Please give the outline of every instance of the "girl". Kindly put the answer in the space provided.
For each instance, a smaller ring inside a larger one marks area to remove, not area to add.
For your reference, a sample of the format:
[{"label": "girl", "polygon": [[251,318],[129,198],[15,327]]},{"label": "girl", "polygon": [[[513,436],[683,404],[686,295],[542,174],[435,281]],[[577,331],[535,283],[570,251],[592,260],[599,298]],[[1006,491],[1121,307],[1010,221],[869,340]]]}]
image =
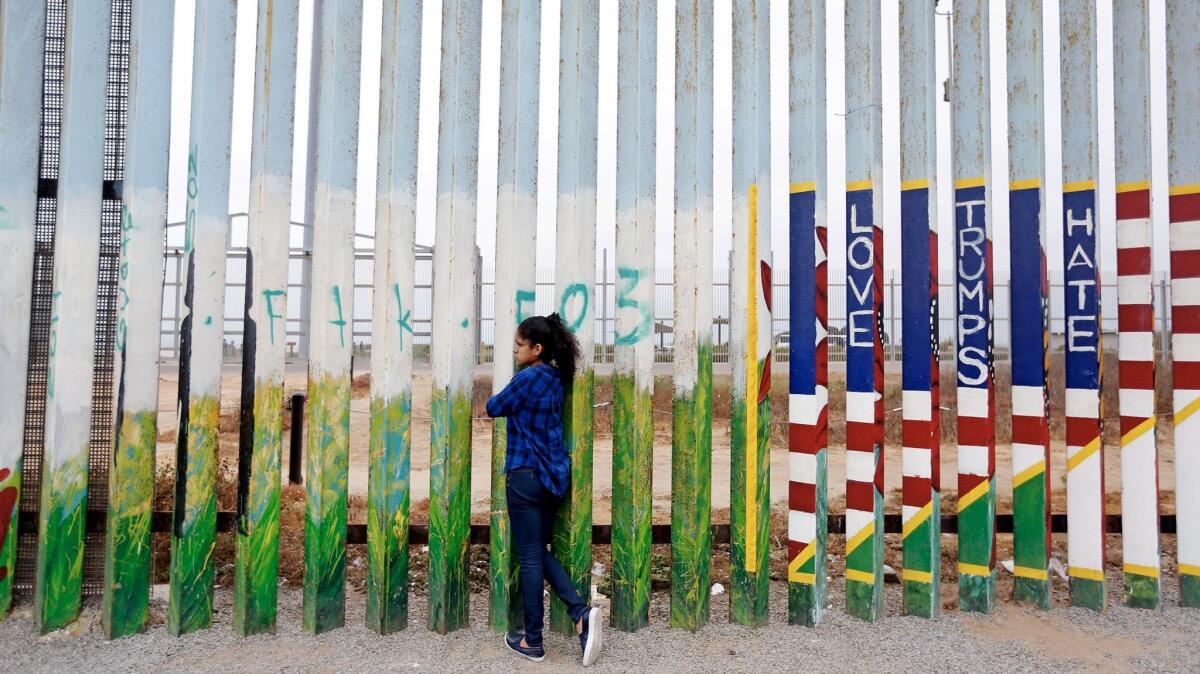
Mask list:
[{"label": "girl", "polygon": [[576,628],[583,655],[583,666],[590,666],[599,656],[601,645],[600,610],[585,604],[564,569],[549,550],[552,523],[569,483],[570,459],[562,437],[562,410],[565,391],[571,386],[579,353],[578,343],[556,312],[547,317],[536,316],[526,319],[517,327],[513,351],[519,371],[502,391],[489,399],[485,407],[490,417],[507,417],[507,453],[504,470],[507,476],[507,499],[512,531],[520,565],[520,584],[524,608],[524,634],[506,634],[506,647],[534,661],[543,661],[543,581],[547,578],[555,592],[566,605]]}]

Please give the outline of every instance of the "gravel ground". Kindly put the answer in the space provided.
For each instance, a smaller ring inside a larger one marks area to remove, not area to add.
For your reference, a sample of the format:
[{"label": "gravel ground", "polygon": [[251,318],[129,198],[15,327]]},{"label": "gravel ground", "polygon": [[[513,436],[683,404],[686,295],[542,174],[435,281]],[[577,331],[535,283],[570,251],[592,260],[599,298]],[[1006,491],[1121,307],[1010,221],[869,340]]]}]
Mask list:
[{"label": "gravel ground", "polygon": [[[832,581],[833,606],[816,630],[786,625],[786,585],[772,582],[770,625],[756,631],[727,624],[728,595],[713,597],[711,625],[694,634],[665,628],[669,602],[666,594],[655,595],[650,627],[631,635],[606,628],[604,654],[593,671],[761,672],[806,669],[821,671],[1174,671],[1193,670],[1200,659],[1200,611],[1169,607],[1160,612],[1127,609],[1120,605],[1120,581],[1112,577],[1109,611],[1103,615],[1075,608],[1057,608],[1047,613],[1003,603],[992,615],[982,616],[949,611],[935,621],[900,616],[900,586],[887,585],[888,617],[873,626],[844,615],[841,581]],[[388,637],[376,636],[363,626],[364,597],[352,589],[348,594],[348,627],[314,637],[300,630],[300,591],[281,587],[279,634],[239,639],[230,629],[231,590],[217,589],[215,628],[180,638],[170,636],[163,625],[165,605],[156,590],[148,633],[109,642],[99,625],[98,601],[87,602],[80,620],[70,628],[39,638],[27,602],[0,624],[0,644],[4,644],[3,671],[330,671],[439,671],[537,672],[580,669],[577,641],[547,633],[548,660],[537,665],[505,651],[499,635],[486,630],[486,596],[476,593],[471,600],[472,627],[443,637],[425,630],[425,597],[413,597],[409,629]],[[953,584],[943,589],[953,597]]]}]

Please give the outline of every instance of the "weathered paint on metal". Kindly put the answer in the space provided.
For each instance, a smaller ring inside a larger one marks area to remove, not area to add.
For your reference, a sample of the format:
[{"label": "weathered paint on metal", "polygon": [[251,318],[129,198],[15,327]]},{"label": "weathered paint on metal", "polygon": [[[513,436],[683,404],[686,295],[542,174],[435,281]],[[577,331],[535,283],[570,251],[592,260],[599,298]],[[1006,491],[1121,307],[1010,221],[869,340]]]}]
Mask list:
[{"label": "weathered paint on metal", "polygon": [[826,0],[808,0],[790,5],[789,28],[789,250],[791,277],[789,291],[789,482],[788,543],[789,623],[814,627],[820,622],[827,604],[827,440],[828,432],[827,279],[826,76]]},{"label": "weathered paint on metal", "polygon": [[434,295],[431,352],[433,387],[430,490],[429,628],[444,633],[468,626],[469,584],[469,523],[471,503],[471,424],[472,374],[477,352],[475,317],[477,279],[476,266],[476,197],[478,166],[481,6],[472,0],[454,0],[443,5],[441,77],[438,150],[437,210],[434,261]]},{"label": "weathered paint on metal", "polygon": [[317,0],[314,6],[313,65],[313,103],[310,126],[307,207],[313,239],[310,345],[308,369],[308,423],[305,479],[306,493],[305,561],[303,609],[303,628],[316,634],[343,626],[345,618],[345,554],[349,445],[350,379],[354,285],[354,247],[362,14],[362,0]]},{"label": "weathered paint on metal", "polygon": [[614,626],[623,631],[633,632],[649,624],[650,574],[650,528],[652,507],[653,403],[655,236],[657,0],[621,0],[618,9],[617,86],[617,146],[615,243],[617,272],[613,386],[613,455],[612,544],[613,576],[611,618]]},{"label": "weathered paint on metal", "polygon": [[1116,178],[1116,232],[1118,288],[1118,367],[1121,446],[1121,500],[1124,596],[1126,606],[1156,609],[1161,605],[1161,570],[1159,532],[1158,456],[1156,442],[1155,369],[1150,180],[1151,174],[1149,11],[1148,0],[1117,0],[1113,5],[1113,24]]},{"label": "weathered paint on metal", "polygon": [[672,514],[671,599],[670,626],[695,631],[708,622],[711,573],[712,353],[713,57],[713,8],[706,0],[676,2],[675,27],[676,69],[675,86],[675,186],[673,324]]},{"label": "weathered paint on metal", "polygon": [[186,264],[179,381],[174,518],[171,554],[168,628],[172,634],[179,635],[211,626],[212,616],[216,504],[216,483],[227,241],[236,11],[235,0],[200,0],[196,7],[186,203],[184,258]]},{"label": "weathered paint on metal", "polygon": [[1060,8],[1063,198],[1062,214],[1065,290],[1066,352],[1065,356],[1068,538],[1068,570],[1071,580],[1071,604],[1101,611],[1106,605],[1104,565],[1105,553],[1105,527],[1104,456],[1101,450],[1100,397],[1102,354],[1099,317],[1100,304],[1096,218],[1096,182],[1098,178],[1098,129],[1095,3],[1088,0],[1063,0]]},{"label": "weathered paint on metal", "polygon": [[847,300],[846,451],[847,508],[846,519],[846,612],[863,620],[875,621],[883,615],[883,402],[882,289],[883,233],[875,214],[882,212],[881,18],[879,0],[846,4],[845,22],[846,38],[846,242]]},{"label": "weathered paint on metal", "polygon": [[[492,393],[498,393],[511,380],[516,366],[512,357],[506,355],[518,324],[532,314],[536,290],[536,249],[541,3],[527,0],[505,0],[502,14],[496,251],[495,281],[495,349]],[[507,509],[505,463],[507,451],[507,418],[493,419],[491,470],[490,606],[489,625],[493,630],[515,632],[523,625],[523,608],[519,585],[519,568]]]},{"label": "weathered paint on metal", "polygon": [[1200,427],[1200,343],[1200,151],[1200,89],[1196,67],[1200,59],[1200,4],[1187,0],[1166,0],[1166,24],[1168,95],[1169,238],[1171,267],[1171,315],[1174,392],[1173,396],[1176,485],[1176,506],[1180,605],[1200,608],[1200,491],[1194,487],[1200,483],[1200,453],[1195,448],[1179,451]]},{"label": "weathered paint on metal", "polygon": [[259,0],[255,68],[255,92],[251,140],[250,196],[247,241],[247,282],[245,290],[240,432],[239,442],[236,556],[233,627],[241,635],[275,631],[278,576],[280,494],[280,472],[283,438],[284,369],[292,175],[293,138],[299,9],[297,0]]},{"label": "weathered paint on metal", "polygon": [[158,405],[158,367],[163,274],[164,230],[166,221],[168,161],[171,117],[170,87],[173,31],[161,28],[173,25],[175,0],[132,5],[127,134],[125,144],[114,368],[117,398],[109,479],[103,595],[101,618],[107,637],[114,638],[145,630],[150,596],[152,499],[154,490]]},{"label": "weathered paint on metal", "polygon": [[730,621],[753,627],[765,625],[768,617],[769,557],[770,406],[772,325],[771,316],[770,153],[769,94],[769,3],[765,0],[748,0],[734,4],[732,26],[732,93],[733,123],[732,212],[733,218],[731,284],[732,305],[730,355],[732,374],[731,503]]},{"label": "weathered paint on metal", "polygon": [[[595,313],[594,309],[598,104],[599,3],[565,3],[561,5],[558,138],[558,180],[555,278],[558,312],[577,338],[582,356],[571,391],[564,403],[564,440],[572,459],[571,484],[554,526],[552,548],[554,556],[561,562],[582,596],[590,594],[592,558],[591,549],[592,500]],[[563,603],[555,597],[551,601],[551,627],[562,634],[574,634],[574,625]]]},{"label": "weathered paint on metal", "polygon": [[413,317],[415,273],[414,250],[417,200],[417,165],[422,9],[421,0],[388,0],[383,8],[377,188],[375,207],[375,253],[373,278],[370,464],[368,478],[367,627],[384,635],[405,628],[408,623],[409,579],[408,525],[409,521],[412,411]]},{"label": "weathered paint on metal", "polygon": [[0,156],[5,157],[5,168],[0,174],[0,258],[6,260],[0,268],[0,303],[14,319],[0,324],[0,342],[6,346],[0,352],[0,398],[6,402],[0,409],[0,619],[10,611],[17,549],[17,521],[21,482],[26,386],[30,333],[31,285],[34,251],[39,155],[39,137],[46,6],[42,2],[27,6],[9,2],[0,7],[0,117]]},{"label": "weathered paint on metal", "polygon": [[1013,599],[1048,609],[1050,604],[1050,519],[1048,372],[1048,284],[1045,253],[1046,229],[1044,191],[1045,143],[1042,28],[1042,0],[1011,0],[1007,7],[1007,59],[1009,182],[1011,359],[1014,586]]},{"label": "weathered paint on metal", "polygon": [[956,281],[955,285],[958,431],[959,600],[961,610],[988,612],[994,607],[996,591],[995,546],[995,410],[992,341],[992,285],[990,138],[990,81],[988,1],[962,0],[955,5],[952,83],[953,173],[954,180]]},{"label": "weathered paint on metal", "polygon": [[92,392],[103,155],[105,66],[107,59],[111,1],[72,3],[67,9],[63,103],[53,282],[46,392],[45,424],[34,613],[42,634],[72,623],[80,611]]},{"label": "weathered paint on metal", "polygon": [[900,3],[900,61],[905,64],[900,73],[902,307],[903,357],[902,387],[903,483],[902,492],[904,613],[935,618],[940,612],[940,392],[939,359],[938,249],[936,203],[936,122],[937,84],[935,76],[935,3],[908,3]]}]

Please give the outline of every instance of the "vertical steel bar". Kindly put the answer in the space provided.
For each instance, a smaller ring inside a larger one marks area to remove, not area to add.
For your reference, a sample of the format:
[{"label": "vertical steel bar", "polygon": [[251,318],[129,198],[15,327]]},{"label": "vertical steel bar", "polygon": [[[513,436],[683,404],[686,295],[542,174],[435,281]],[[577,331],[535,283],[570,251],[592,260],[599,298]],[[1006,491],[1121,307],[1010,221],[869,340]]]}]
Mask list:
[{"label": "vertical steel bar", "polygon": [[827,440],[828,432],[827,294],[826,61],[826,0],[806,0],[790,4],[789,29],[789,255],[790,259],[789,318],[789,482],[788,543],[789,623],[815,627],[823,616],[827,602]]},{"label": "vertical steel bar", "polygon": [[181,331],[174,517],[172,538],[168,627],[172,634],[179,635],[211,626],[212,618],[218,443],[227,239],[236,12],[235,0],[198,0],[195,21],[184,255],[186,262]]},{"label": "vertical steel bar", "polygon": [[[563,2],[561,6],[558,139],[558,184],[555,280],[559,314],[577,338],[582,357],[573,385],[564,402],[564,440],[571,457],[571,485],[555,524],[553,539],[553,554],[562,563],[582,596],[590,595],[593,452],[593,420],[595,341],[594,310],[597,159],[599,13],[598,3]],[[574,634],[574,625],[561,600],[551,599],[551,627],[564,634]]]},{"label": "vertical steel bar", "polygon": [[113,638],[145,630],[150,594],[151,550],[151,519],[157,437],[159,340],[162,299],[164,238],[170,125],[170,91],[173,32],[162,27],[173,25],[175,0],[155,3],[137,3],[132,7],[128,113],[128,132],[125,143],[117,319],[115,341],[117,396],[107,518],[102,615],[106,636]]},{"label": "vertical steel bar", "polygon": [[613,375],[612,620],[616,628],[631,632],[648,625],[650,585],[650,532],[652,505],[653,399],[655,252],[655,188],[656,152],[657,0],[621,0],[619,7],[615,260],[617,277]]},{"label": "vertical steel bar", "polygon": [[1009,177],[1011,366],[1014,584],[1013,599],[1049,609],[1050,515],[1048,373],[1048,285],[1045,253],[1046,229],[1043,192],[1045,158],[1043,60],[1042,36],[1043,18],[1041,0],[1010,0],[1007,7],[1007,62]]},{"label": "vertical steel bar", "polygon": [[42,634],[66,626],[78,616],[80,609],[94,346],[101,203],[105,69],[111,13],[110,0],[71,3],[67,10],[65,83],[64,87],[53,281],[53,297],[46,392],[45,434],[40,506],[35,615]]},{"label": "vertical steel bar", "polygon": [[5,168],[0,174],[0,256],[6,261],[0,268],[0,303],[12,319],[0,325],[0,343],[6,345],[0,357],[0,398],[6,402],[0,409],[0,617],[7,615],[11,606],[17,547],[17,517],[19,505],[27,371],[30,338],[31,284],[33,269],[39,157],[39,138],[46,10],[44,2],[22,7],[8,1],[0,9],[0,155],[5,158]]},{"label": "vertical steel bar", "polygon": [[1125,605],[1157,610],[1161,604],[1158,469],[1156,437],[1154,327],[1150,182],[1151,171],[1149,13],[1148,0],[1117,0],[1113,5],[1113,23],[1116,177],[1116,235],[1117,251],[1119,348],[1118,352],[1119,402],[1121,439],[1122,531]]},{"label": "vertical steel bar", "polygon": [[289,432],[289,472],[288,480],[289,484],[303,484],[302,459],[305,393],[294,393],[291,397],[290,409],[291,415],[291,422]]},{"label": "vertical steel bar", "polygon": [[936,50],[935,3],[908,3],[900,4],[900,77],[901,165],[902,327],[903,370],[902,374],[903,450],[902,530],[904,613],[933,618],[940,613],[940,399],[938,307],[938,250],[936,204],[936,95],[935,66]]},{"label": "vertical steel bar", "polygon": [[984,0],[961,0],[955,3],[952,87],[953,171],[954,176],[957,348],[959,576],[960,610],[989,612],[995,603],[995,413],[992,341],[992,295],[990,135],[990,84],[988,3]]},{"label": "vertical steel bar", "polygon": [[453,0],[443,4],[441,78],[438,150],[437,213],[434,259],[434,294],[431,360],[433,375],[430,490],[429,629],[444,633],[468,626],[468,598],[469,524],[471,501],[471,414],[473,358],[476,348],[472,323],[477,288],[476,257],[476,194],[478,167],[481,5],[473,0]]},{"label": "vertical steel bar", "polygon": [[283,440],[284,370],[294,115],[299,9],[296,0],[259,0],[256,44],[255,91],[251,143],[250,201],[248,219],[238,479],[235,582],[233,627],[242,636],[275,630],[279,541],[280,468]]},{"label": "vertical steel bar", "polygon": [[1104,466],[1100,425],[1102,356],[1096,214],[1097,146],[1098,142],[1095,3],[1090,0],[1063,0],[1060,9],[1062,105],[1063,235],[1066,336],[1066,407],[1068,554],[1072,604],[1098,610],[1105,609]]},{"label": "vertical steel bar", "polygon": [[[513,377],[515,365],[510,349],[518,324],[535,313],[536,277],[536,249],[541,1],[505,0],[502,15],[496,243],[493,393],[498,393]],[[507,510],[505,464],[507,452],[507,418],[493,420],[491,476],[490,601],[489,624],[493,630],[515,632],[523,626],[523,606],[519,589],[518,566]]]},{"label": "vertical steel bar", "polygon": [[1200,489],[1200,448],[1191,440],[1200,426],[1200,373],[1200,151],[1200,87],[1197,82],[1196,64],[1200,61],[1200,4],[1186,0],[1167,0],[1166,19],[1168,91],[1170,236],[1171,278],[1171,313],[1174,393],[1173,397],[1176,482],[1176,507],[1181,606],[1200,607]]},{"label": "vertical steel bar", "polygon": [[847,612],[864,620],[875,621],[883,614],[883,482],[884,475],[882,306],[883,300],[883,232],[875,215],[881,211],[882,167],[881,17],[879,0],[846,3],[846,221],[847,225],[846,368],[846,576]]},{"label": "vertical steel bar", "polygon": [[408,538],[412,436],[412,408],[413,320],[415,272],[414,252],[417,197],[417,166],[421,47],[422,3],[417,0],[387,0],[383,10],[375,244],[371,363],[371,412],[367,514],[367,627],[383,635],[405,628],[408,622],[409,559]]},{"label": "vertical steel bar", "polygon": [[733,191],[732,279],[733,309],[731,339],[732,386],[731,495],[730,622],[755,627],[766,624],[768,616],[769,500],[770,459],[771,311],[769,64],[769,3],[765,0],[748,0],[734,4],[732,25]]},{"label": "vertical steel bar", "polygon": [[351,383],[354,245],[362,15],[362,0],[318,0],[314,4],[313,67],[314,117],[311,125],[308,185],[313,243],[308,380],[309,421],[307,431],[305,558],[303,628],[317,634],[343,626],[345,617],[345,547],[348,477],[350,390]]},{"label": "vertical steel bar", "polygon": [[695,631],[708,622],[711,573],[712,371],[712,310],[713,96],[713,8],[707,0],[677,0],[675,22],[676,73],[675,78],[675,134],[673,334],[672,509],[671,626]]}]

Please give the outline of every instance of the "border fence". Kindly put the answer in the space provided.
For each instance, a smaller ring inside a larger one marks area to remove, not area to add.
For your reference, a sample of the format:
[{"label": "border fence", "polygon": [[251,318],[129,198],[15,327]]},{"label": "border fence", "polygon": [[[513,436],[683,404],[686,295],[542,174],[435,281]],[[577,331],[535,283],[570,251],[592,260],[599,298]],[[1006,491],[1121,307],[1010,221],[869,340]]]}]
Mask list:
[{"label": "border fence", "polygon": [[[228,215],[237,0],[196,0],[184,223],[165,222],[171,113],[174,0],[52,0],[0,3],[0,304],[11,314],[0,334],[0,616],[25,592],[43,634],[74,623],[84,594],[100,593],[103,628],[114,639],[147,627],[153,533],[170,533],[167,629],[176,636],[213,626],[216,531],[236,534],[233,628],[242,636],[276,629],[285,360],[306,362],[305,503],[303,629],[316,634],[345,625],[346,544],[367,543],[367,624],[382,635],[408,626],[410,543],[428,542],[428,628],[442,634],[468,625],[470,543],[489,541],[490,628],[507,630],[517,615],[513,542],[504,504],[507,422],[492,422],[490,522],[470,525],[474,366],[492,363],[494,389],[516,376],[502,346],[515,323],[532,314],[558,312],[586,355],[563,400],[563,438],[573,466],[551,545],[579,592],[591,591],[593,541],[613,545],[613,626],[633,632],[649,623],[651,543],[672,544],[671,625],[694,630],[708,622],[714,543],[729,543],[729,621],[755,628],[768,621],[772,426],[788,424],[787,569],[789,623],[816,626],[828,604],[829,534],[843,534],[846,612],[869,622],[884,618],[884,534],[901,533],[904,613],[936,617],[943,575],[956,579],[960,611],[991,612],[997,604],[997,532],[1013,533],[1014,600],[1050,608],[1051,533],[1066,532],[1070,604],[1102,612],[1118,580],[1126,606],[1159,609],[1170,573],[1182,606],[1200,608],[1200,453],[1187,441],[1200,419],[1200,86],[1200,2],[1113,0],[1115,188],[1101,185],[1098,3],[1060,0],[1058,53],[1043,54],[1043,2],[1005,2],[1009,167],[1005,177],[992,175],[990,1],[900,2],[900,223],[885,223],[883,52],[882,0],[846,0],[843,54],[828,54],[826,0],[791,0],[785,16],[771,16],[772,0],[739,0],[720,18],[707,0],[617,2],[616,245],[596,262],[601,3],[567,0],[546,5],[559,13],[555,267],[538,271],[526,250],[510,250],[536,220],[542,3],[530,0],[502,2],[497,222],[478,222],[480,88],[484,10],[479,0],[383,0],[380,24],[364,20],[362,0],[314,1],[304,224],[289,222],[300,3],[258,0],[248,213]],[[658,12],[675,10],[673,269],[654,268],[655,199]],[[788,254],[771,250],[771,22],[788,24]],[[440,42],[434,247],[415,246],[422,39]],[[648,508],[653,435],[653,364],[672,363],[672,525],[652,528]],[[347,523],[353,358],[372,351],[367,525]],[[1167,177],[1168,222],[1151,217],[1150,12],[1165,12]],[[612,365],[614,431],[612,525],[596,528],[592,516],[597,363]],[[429,525],[409,526],[414,363],[432,373]],[[217,511],[222,367],[240,361],[236,510]],[[723,265],[712,258],[716,103],[730,107],[732,251]],[[730,377],[730,522],[712,525],[714,363]],[[902,369],[902,504],[900,516],[884,514],[885,369]],[[1011,363],[1012,513],[997,513],[997,360]],[[954,365],[956,513],[941,513],[941,361]],[[363,28],[382,31],[378,135],[359,137]],[[1170,370],[1176,512],[1160,514],[1158,384]],[[378,143],[374,241],[355,233],[358,153],[364,143]],[[1119,416],[1121,513],[1107,512],[1103,422]],[[827,171],[830,116],[844,117],[845,202],[831,203]],[[174,430],[172,512],[153,512],[158,437]],[[176,428],[158,428],[159,363],[178,361]],[[828,512],[831,429],[844,438],[845,513]],[[1046,185],[1046,106],[1061,110],[1061,185]],[[995,204],[1007,198],[1011,279],[996,277]],[[729,101],[714,96],[716,30],[731,37]],[[937,169],[938,100],[943,85],[950,112],[951,170]],[[950,80],[937,81],[938,14],[949,18]],[[475,243],[478,227],[496,225],[498,268],[485,268]],[[1062,351],[1065,406],[1051,415],[1049,361]],[[1066,513],[1052,513],[1051,464],[1066,459]],[[844,369],[844,416],[830,427],[831,368]],[[829,101],[826,64],[844,58],[845,100]],[[937,184],[952,187],[951,232],[937,232]],[[845,212],[845,249],[829,249],[828,215]],[[787,372],[787,409],[771,409],[772,375]],[[1106,411],[1101,382],[1117,372],[1120,409]],[[1062,265],[1046,263],[1049,228],[1062,232]],[[953,569],[942,569],[942,532],[958,535]],[[883,271],[884,241],[901,248],[899,275]],[[1122,533],[1122,564],[1107,564],[1106,534]],[[1154,276],[1152,249],[1166,238],[1169,272]],[[441,11],[441,35],[417,31],[425,11]],[[565,606],[552,600],[550,627],[571,633]],[[1058,65],[1062,85],[1049,92],[1042,78],[1047,60]],[[1116,275],[1101,275],[1098,260],[1114,242]],[[1164,564],[1161,535],[1176,536],[1175,564]],[[1103,203],[1115,205],[1116,227],[1098,226]],[[952,259],[938,262],[938,236],[952,237]],[[830,255],[844,256],[845,278],[830,278]],[[1051,444],[1049,427],[1061,420],[1066,449]],[[1062,195],[1062,212],[1047,213],[1048,194]]]}]

